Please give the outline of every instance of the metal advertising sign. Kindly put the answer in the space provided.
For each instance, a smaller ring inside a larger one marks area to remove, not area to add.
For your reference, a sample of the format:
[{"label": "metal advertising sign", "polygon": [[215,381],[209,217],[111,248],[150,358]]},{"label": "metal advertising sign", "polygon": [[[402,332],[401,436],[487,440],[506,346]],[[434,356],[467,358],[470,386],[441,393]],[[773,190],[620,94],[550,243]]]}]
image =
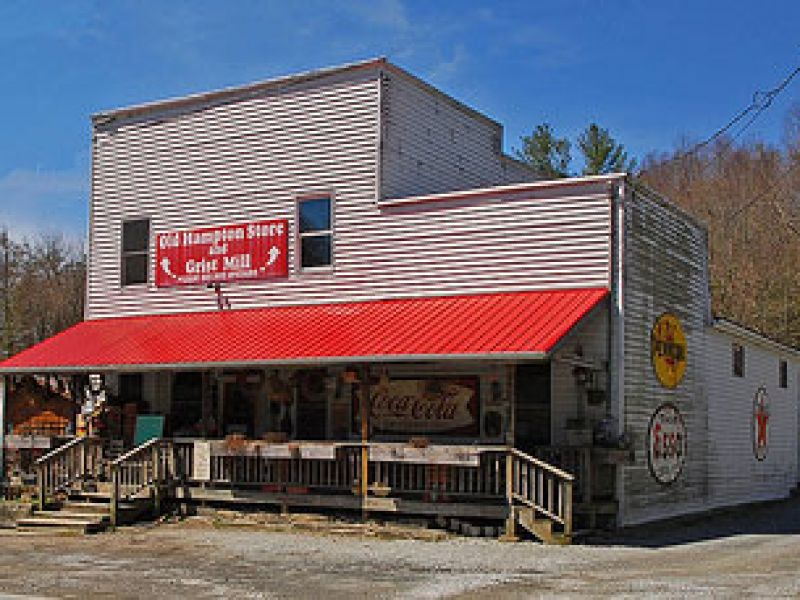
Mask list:
[{"label": "metal advertising sign", "polygon": [[754,397],[751,429],[752,431],[753,451],[755,456],[758,461],[762,461],[766,459],[768,451],[769,420],[770,418],[770,404],[767,392],[764,387],[760,387],[757,391]]},{"label": "metal advertising sign", "polygon": [[[479,379],[475,377],[461,378],[395,379],[371,388],[371,411],[370,420],[376,433],[399,433],[423,435],[479,435]],[[359,414],[356,408],[354,415]]]},{"label": "metal advertising sign", "polygon": [[156,236],[156,286],[161,287],[191,285],[283,277],[288,276],[288,220],[280,219],[162,233]]},{"label": "metal advertising sign", "polygon": [[670,403],[665,403],[658,408],[651,418],[648,430],[648,464],[651,474],[659,483],[668,484],[676,481],[682,470],[687,454],[687,433],[683,419],[677,407]]},{"label": "metal advertising sign", "polygon": [[680,321],[675,315],[667,313],[659,318],[654,325],[651,334],[651,357],[654,370],[658,379],[662,385],[668,388],[675,388],[683,378],[687,364],[687,342]]}]

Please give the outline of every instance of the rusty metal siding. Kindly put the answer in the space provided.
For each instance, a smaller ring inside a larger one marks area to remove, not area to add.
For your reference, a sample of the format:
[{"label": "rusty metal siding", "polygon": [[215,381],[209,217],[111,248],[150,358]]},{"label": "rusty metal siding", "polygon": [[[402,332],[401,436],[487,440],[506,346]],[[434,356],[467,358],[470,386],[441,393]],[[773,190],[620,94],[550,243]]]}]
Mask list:
[{"label": "rusty metal siding", "polygon": [[[707,335],[706,358],[707,385],[709,409],[709,454],[710,506],[715,507],[787,497],[797,483],[797,384],[798,362],[790,356],[762,347],[747,340],[709,328]],[[770,401],[767,456],[761,461],[756,459],[753,448],[752,427],[755,394],[760,387],[765,387]],[[745,377],[735,377],[732,373],[732,345],[735,341],[745,347]],[[779,388],[779,362],[786,359],[788,368],[788,388]]]},{"label": "rusty metal siding", "polygon": [[[624,369],[624,429],[634,444],[635,464],[623,468],[621,478],[620,524],[630,524],[663,518],[703,509],[708,498],[707,397],[703,381],[707,286],[706,270],[707,248],[705,229],[673,205],[635,190],[624,201]],[[650,474],[647,459],[647,438],[650,419],[659,406],[666,402],[675,404],[683,416],[687,430],[688,454],[683,470],[677,481],[666,485],[658,483]],[[663,387],[657,379],[651,363],[650,334],[655,321],[665,312],[673,313],[681,320],[688,344],[688,364],[682,381],[674,390]]]},{"label": "rusty metal siding", "polygon": [[503,128],[492,120],[479,118],[443,97],[430,92],[412,78],[401,72],[390,71],[383,74],[382,130],[382,198],[394,198],[484,187],[535,180],[533,173],[501,154]]}]

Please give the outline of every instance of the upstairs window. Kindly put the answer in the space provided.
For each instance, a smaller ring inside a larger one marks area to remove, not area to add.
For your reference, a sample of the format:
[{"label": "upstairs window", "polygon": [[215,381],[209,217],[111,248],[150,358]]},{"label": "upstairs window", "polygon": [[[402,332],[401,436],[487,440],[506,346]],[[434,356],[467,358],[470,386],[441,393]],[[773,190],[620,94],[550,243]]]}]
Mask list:
[{"label": "upstairs window", "polygon": [[788,366],[787,361],[783,360],[779,360],[779,387],[784,389],[788,388]]},{"label": "upstairs window", "polygon": [[735,343],[732,346],[732,367],[733,375],[737,377],[744,377],[745,371],[745,351],[742,345]]},{"label": "upstairs window", "polygon": [[333,237],[332,206],[331,199],[326,197],[299,201],[298,208],[300,259],[300,269],[309,269],[331,267],[333,257]]},{"label": "upstairs window", "polygon": [[123,221],[122,228],[121,275],[121,281],[123,286],[148,283],[149,245],[150,222],[148,218],[135,220]]}]

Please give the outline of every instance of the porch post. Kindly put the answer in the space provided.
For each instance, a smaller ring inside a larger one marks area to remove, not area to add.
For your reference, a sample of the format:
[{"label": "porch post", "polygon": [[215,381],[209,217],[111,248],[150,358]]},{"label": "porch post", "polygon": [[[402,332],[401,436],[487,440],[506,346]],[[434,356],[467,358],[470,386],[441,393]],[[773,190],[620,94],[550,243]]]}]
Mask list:
[{"label": "porch post", "polygon": [[369,469],[369,449],[368,445],[369,439],[370,392],[370,370],[368,365],[364,365],[362,369],[361,397],[360,408],[361,436],[361,462],[360,485],[362,512],[362,518],[366,519],[368,512],[367,508]]},{"label": "porch post", "polygon": [[118,515],[119,493],[120,486],[119,485],[119,471],[117,467],[112,466],[112,481],[110,501],[109,507],[110,511],[110,522],[112,527],[116,527],[118,523]]},{"label": "porch post", "polygon": [[515,418],[516,406],[514,388],[514,365],[508,364],[505,369],[505,389],[508,397],[509,415],[506,436],[505,478],[506,488],[505,493],[508,512],[503,540],[514,541],[517,539],[516,532],[516,517],[513,498],[514,488],[514,457],[512,451],[515,444]]},{"label": "porch post", "polygon": [[0,482],[4,482],[6,478],[5,465],[5,455],[4,451],[5,441],[5,431],[6,427],[5,422],[5,413],[7,382],[7,376],[0,376]]}]

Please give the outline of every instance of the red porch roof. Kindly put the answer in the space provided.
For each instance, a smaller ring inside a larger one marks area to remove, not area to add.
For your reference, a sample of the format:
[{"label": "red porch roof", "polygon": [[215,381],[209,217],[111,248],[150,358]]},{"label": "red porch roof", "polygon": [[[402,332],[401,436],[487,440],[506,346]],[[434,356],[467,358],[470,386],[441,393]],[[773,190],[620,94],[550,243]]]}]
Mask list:
[{"label": "red porch roof", "polygon": [[112,318],[84,321],[0,363],[0,373],[41,372],[71,372],[97,370],[127,370],[327,362],[452,359],[457,358],[542,358],[585,315],[609,293],[605,288],[505,293],[358,302]]}]

